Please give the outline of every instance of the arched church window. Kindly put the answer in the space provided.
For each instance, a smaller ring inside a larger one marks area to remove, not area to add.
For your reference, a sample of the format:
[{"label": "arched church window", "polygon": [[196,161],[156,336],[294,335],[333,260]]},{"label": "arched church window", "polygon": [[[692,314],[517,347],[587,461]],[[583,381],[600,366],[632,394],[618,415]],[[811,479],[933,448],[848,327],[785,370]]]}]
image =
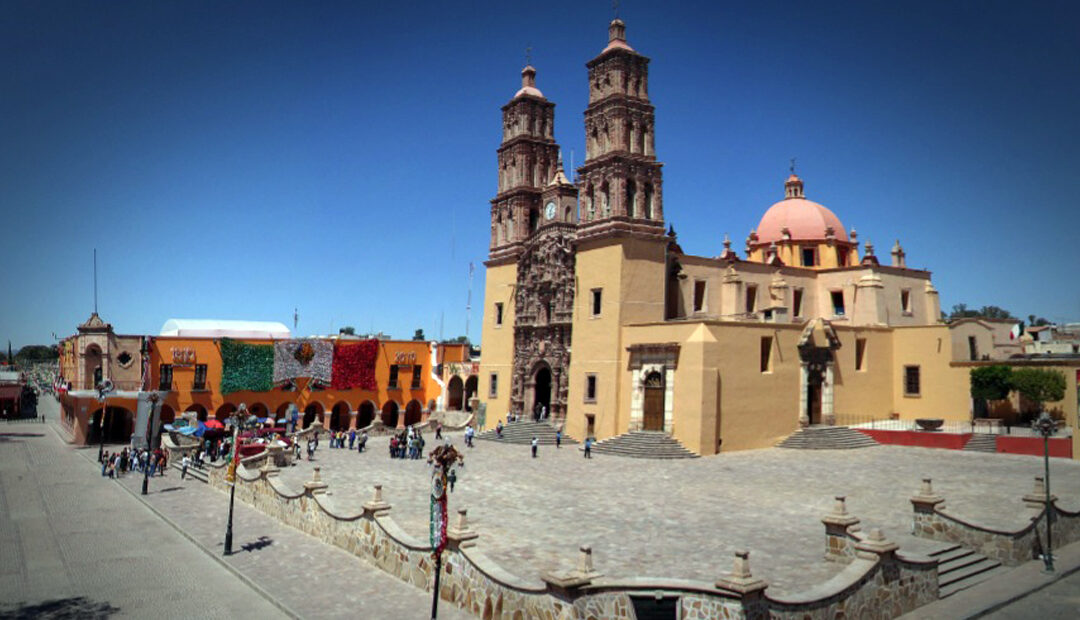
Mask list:
[{"label": "arched church window", "polygon": [[539,219],[539,213],[537,209],[534,208],[529,210],[529,230],[531,234],[536,231],[538,227]]},{"label": "arched church window", "polygon": [[635,217],[636,197],[636,183],[632,180],[627,180],[626,185],[626,212],[629,217]]},{"label": "arched church window", "polygon": [[604,217],[610,215],[610,193],[608,184],[605,182],[601,189],[602,197],[602,204]]},{"label": "arched church window", "polygon": [[644,203],[643,212],[644,218],[649,219],[653,219],[653,188],[651,184],[646,184],[644,190]]},{"label": "arched church window", "polygon": [[589,184],[586,194],[586,202],[585,206],[586,212],[586,220],[592,220],[595,212],[595,198],[593,185]]}]

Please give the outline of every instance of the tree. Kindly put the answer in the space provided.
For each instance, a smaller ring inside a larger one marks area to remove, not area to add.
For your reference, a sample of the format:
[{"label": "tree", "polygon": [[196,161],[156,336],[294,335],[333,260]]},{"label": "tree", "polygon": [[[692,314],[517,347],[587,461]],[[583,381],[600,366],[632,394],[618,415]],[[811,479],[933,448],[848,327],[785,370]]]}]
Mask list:
[{"label": "tree", "polygon": [[977,310],[971,309],[965,304],[961,303],[953,306],[952,311],[949,316],[950,320],[979,317],[995,319],[1007,319],[1014,318],[1009,311],[997,306],[984,306]]},{"label": "tree", "polygon": [[984,400],[1001,400],[1007,398],[1012,388],[1012,371],[1010,367],[1002,365],[994,365],[973,368],[970,373],[970,390],[972,398]]},{"label": "tree", "polygon": [[956,319],[973,317],[978,316],[978,311],[968,309],[967,304],[961,303],[953,306],[951,314],[949,316],[950,319]]},{"label": "tree", "polygon": [[339,334],[348,335],[355,335],[355,328],[351,326],[346,326],[339,329]]},{"label": "tree", "polygon": [[1012,377],[1011,381],[1012,387],[1024,397],[1036,405],[1041,412],[1044,403],[1064,400],[1066,385],[1065,376],[1059,372],[1047,369],[1031,368],[1022,368],[1012,372]]},{"label": "tree", "polygon": [[422,341],[426,340],[422,327],[415,330],[414,335],[412,339],[414,341]]},{"label": "tree", "polygon": [[48,362],[57,360],[60,355],[56,346],[42,345],[29,345],[21,348],[14,356],[16,363],[25,364]]},{"label": "tree", "polygon": [[1029,314],[1028,321],[1028,325],[1033,327],[1049,325],[1050,323],[1048,320],[1042,317],[1037,317],[1033,314]]},{"label": "tree", "polygon": [[469,344],[469,339],[465,336],[460,336],[446,341],[447,343],[456,344]]}]

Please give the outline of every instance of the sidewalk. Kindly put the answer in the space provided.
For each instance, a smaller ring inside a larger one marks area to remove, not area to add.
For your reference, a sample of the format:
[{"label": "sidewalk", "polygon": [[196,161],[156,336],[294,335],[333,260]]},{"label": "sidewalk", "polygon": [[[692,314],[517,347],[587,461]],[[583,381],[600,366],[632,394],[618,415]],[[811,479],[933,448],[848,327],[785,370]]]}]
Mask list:
[{"label": "sidewalk", "polygon": [[[1080,541],[1057,549],[1054,553],[1055,572],[1050,574],[1043,573],[1044,563],[1040,560],[1034,560],[947,598],[923,607],[901,617],[906,620],[948,618],[952,619],[973,618],[988,616],[1080,571]],[[1059,617],[1077,617],[1072,615]]]},{"label": "sidewalk", "polygon": [[[151,478],[148,496],[141,496],[142,474],[130,473],[117,482],[209,553],[262,591],[291,615],[315,618],[373,618],[430,619],[432,595],[394,578],[359,558],[285,525],[239,501],[235,502],[233,556],[222,556],[228,509],[228,496],[190,478],[180,482],[178,472],[170,468],[165,477]],[[438,614],[440,619],[458,620],[472,617],[449,603],[440,600]],[[83,453],[92,464],[96,466],[96,454]]]}]

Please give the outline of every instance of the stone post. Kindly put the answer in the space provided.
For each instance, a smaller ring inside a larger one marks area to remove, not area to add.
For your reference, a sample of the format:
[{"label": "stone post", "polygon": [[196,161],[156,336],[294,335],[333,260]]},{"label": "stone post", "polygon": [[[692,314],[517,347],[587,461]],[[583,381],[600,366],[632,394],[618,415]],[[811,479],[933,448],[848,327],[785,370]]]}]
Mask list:
[{"label": "stone post", "polygon": [[452,547],[465,548],[475,545],[475,539],[478,538],[478,533],[468,528],[467,513],[467,508],[460,508],[458,512],[457,518],[453,525],[447,528],[447,538]]},{"label": "stone post", "polygon": [[366,502],[362,506],[366,514],[373,516],[384,513],[389,512],[391,508],[390,504],[384,501],[382,493],[382,484],[375,484],[372,499]]},{"label": "stone post", "polygon": [[826,532],[826,544],[825,559],[831,561],[850,563],[855,555],[853,544],[853,538],[849,532],[858,530],[859,519],[848,513],[846,509],[846,496],[836,496],[833,510],[822,519]]},{"label": "stone post", "polygon": [[549,593],[564,600],[572,600],[577,598],[579,590],[603,575],[595,570],[593,564],[591,546],[583,545],[579,549],[579,555],[577,565],[572,571],[546,572],[541,575],[541,579],[547,584]]},{"label": "stone post", "polygon": [[320,467],[314,467],[312,478],[310,481],[304,483],[304,487],[307,493],[313,496],[318,495],[325,494],[328,487],[328,483],[321,481],[320,471]]},{"label": "stone post", "polygon": [[895,552],[899,547],[897,543],[888,540],[885,536],[880,528],[872,528],[866,539],[856,544],[855,547],[858,556],[868,559],[891,560]]},{"label": "stone post", "polygon": [[768,610],[764,598],[764,592],[769,584],[764,580],[754,578],[751,572],[749,561],[749,550],[737,550],[735,556],[732,571],[716,581],[716,587],[732,598],[738,598],[742,603],[744,617],[748,619],[768,618]]},{"label": "stone post", "polygon": [[941,532],[941,524],[936,513],[939,508],[944,508],[944,498],[934,493],[931,478],[923,478],[921,487],[918,493],[910,498],[914,510],[912,529],[913,535],[929,538],[936,538],[935,532]]}]

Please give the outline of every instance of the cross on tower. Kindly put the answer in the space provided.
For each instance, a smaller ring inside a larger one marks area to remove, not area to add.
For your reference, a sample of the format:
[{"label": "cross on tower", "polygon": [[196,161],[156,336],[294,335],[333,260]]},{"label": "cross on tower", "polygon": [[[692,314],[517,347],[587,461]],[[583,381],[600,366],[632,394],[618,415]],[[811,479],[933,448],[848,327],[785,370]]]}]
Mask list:
[{"label": "cross on tower", "polygon": [[532,51],[531,45],[528,45],[526,49],[526,64],[527,66],[531,66],[531,49]]},{"label": "cross on tower", "polygon": [[790,170],[791,174],[795,174],[795,164],[796,160],[797,159],[793,158],[790,161]]},{"label": "cross on tower", "polygon": [[619,15],[619,0],[613,0],[612,5],[614,16],[614,18],[618,19]]}]

